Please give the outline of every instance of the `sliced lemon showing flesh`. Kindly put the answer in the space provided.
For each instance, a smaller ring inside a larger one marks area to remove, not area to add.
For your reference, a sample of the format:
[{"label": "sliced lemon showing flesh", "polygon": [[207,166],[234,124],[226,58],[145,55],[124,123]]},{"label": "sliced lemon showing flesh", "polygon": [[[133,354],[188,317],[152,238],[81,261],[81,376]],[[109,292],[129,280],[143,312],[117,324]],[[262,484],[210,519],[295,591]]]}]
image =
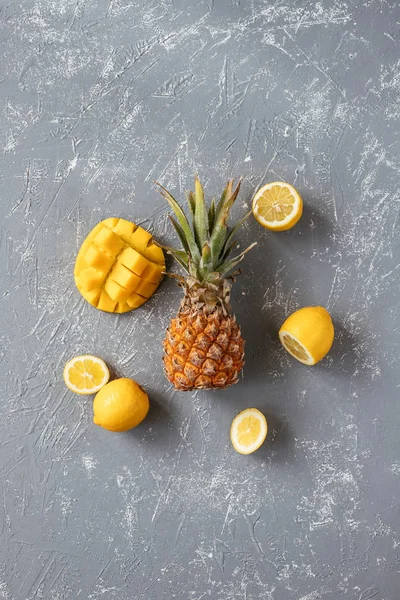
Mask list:
[{"label": "sliced lemon showing flesh", "polygon": [[92,394],[98,392],[108,381],[110,377],[110,372],[105,362],[101,359],[92,355],[77,356],[68,361],[64,367],[63,376],[65,383],[70,390],[80,395]]},{"label": "sliced lemon showing flesh", "polygon": [[284,348],[295,358],[304,364],[309,365],[313,365],[320,361],[328,352],[332,345],[334,338],[334,329],[331,318],[328,312],[325,308],[318,306],[313,306],[309,307],[305,307],[295,312],[286,319],[279,332],[279,338]]},{"label": "sliced lemon showing flesh", "polygon": [[238,453],[245,454],[249,454],[257,450],[263,443],[266,437],[268,428],[266,418],[258,409],[252,408],[248,408],[239,413],[233,420],[230,431],[230,437],[233,447]]},{"label": "sliced lemon showing flesh", "polygon": [[284,231],[290,229],[297,223],[301,216],[303,211],[303,201],[299,194],[294,187],[287,183],[281,182],[275,182],[267,184],[260,188],[253,198],[252,209],[253,214],[256,220],[265,228],[276,231]]}]

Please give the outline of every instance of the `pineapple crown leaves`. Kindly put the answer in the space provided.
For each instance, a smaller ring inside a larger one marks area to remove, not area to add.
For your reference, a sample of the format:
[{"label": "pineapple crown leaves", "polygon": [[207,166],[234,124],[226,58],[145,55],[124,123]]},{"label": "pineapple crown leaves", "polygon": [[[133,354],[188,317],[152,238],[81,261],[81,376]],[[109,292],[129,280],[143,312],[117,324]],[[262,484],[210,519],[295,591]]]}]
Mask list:
[{"label": "pineapple crown leaves", "polygon": [[169,216],[182,245],[182,250],[163,246],[166,251],[171,254],[188,274],[200,282],[214,282],[225,276],[242,260],[244,255],[257,244],[252,244],[234,257],[230,257],[237,244],[235,237],[238,231],[252,212],[250,211],[231,228],[227,223],[230,212],[240,190],[241,180],[233,188],[233,180],[229,180],[218,202],[213,199],[207,209],[203,188],[197,176],[195,176],[195,190],[187,193],[187,201],[189,209],[190,217],[187,216],[182,208],[169,192],[159,184],[160,192],[167,201],[174,212],[175,217]]}]

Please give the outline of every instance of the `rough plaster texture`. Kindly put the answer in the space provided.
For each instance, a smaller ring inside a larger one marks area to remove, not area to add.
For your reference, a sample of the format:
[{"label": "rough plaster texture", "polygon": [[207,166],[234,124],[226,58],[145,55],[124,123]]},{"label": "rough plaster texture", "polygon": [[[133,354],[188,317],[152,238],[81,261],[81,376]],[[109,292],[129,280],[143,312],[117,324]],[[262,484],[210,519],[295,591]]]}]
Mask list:
[{"label": "rough plaster texture", "polygon": [[[0,3],[0,123],[1,181],[0,294],[1,310],[0,535],[0,598],[4,600],[110,600],[171,599],[202,600],[398,600],[400,596],[399,427],[398,311],[399,295],[399,174],[400,10],[397,0],[275,0],[24,0]],[[130,218],[151,229],[160,241],[172,243],[167,207],[152,185],[156,178],[180,197],[198,171],[209,194],[218,193],[229,176],[246,176],[236,215],[248,209],[253,191],[260,183],[282,178],[295,184],[306,199],[304,215],[298,226],[288,233],[266,233],[252,219],[240,237],[243,245],[256,238],[259,246],[246,259],[232,299],[247,342],[247,363],[241,384],[220,393],[175,393],[161,371],[161,343],[165,327],[179,304],[180,291],[170,279],[142,309],[122,317],[100,313],[87,305],[75,289],[72,274],[77,249],[92,226],[109,215]],[[77,397],[64,388],[61,375],[65,360],[83,351],[102,355],[117,374],[137,378],[149,391],[153,405],[148,420],[131,433],[111,434],[91,424],[91,398]],[[291,311],[308,304],[324,304],[332,313],[338,334],[330,356],[315,368],[302,367],[285,354],[277,339],[277,328]],[[259,407],[269,419],[270,431],[266,445],[252,457],[235,455],[227,434],[235,412],[249,406]]]}]

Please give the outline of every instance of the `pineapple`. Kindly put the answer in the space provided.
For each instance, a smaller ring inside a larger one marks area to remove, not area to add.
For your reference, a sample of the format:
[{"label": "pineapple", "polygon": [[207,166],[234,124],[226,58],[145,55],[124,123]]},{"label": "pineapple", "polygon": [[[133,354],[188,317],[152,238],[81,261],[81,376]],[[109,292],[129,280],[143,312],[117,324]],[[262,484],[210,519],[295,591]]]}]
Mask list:
[{"label": "pineapple", "polygon": [[231,208],[239,193],[240,183],[233,190],[233,179],[228,182],[218,203],[212,202],[207,210],[203,189],[197,176],[195,182],[195,192],[188,192],[188,202],[191,218],[187,217],[181,207],[166,189],[159,185],[161,193],[174,211],[176,218],[170,218],[182,244],[182,249],[164,247],[176,260],[187,273],[187,277],[175,276],[184,290],[184,296],[177,316],[171,320],[164,342],[164,365],[167,378],[178,390],[187,391],[195,389],[221,389],[236,383],[244,363],[244,341],[230,305],[231,276],[225,277],[243,258],[245,254],[255,243],[234,257],[230,256],[237,244],[235,235],[250,213],[246,215],[231,228],[226,225]]}]

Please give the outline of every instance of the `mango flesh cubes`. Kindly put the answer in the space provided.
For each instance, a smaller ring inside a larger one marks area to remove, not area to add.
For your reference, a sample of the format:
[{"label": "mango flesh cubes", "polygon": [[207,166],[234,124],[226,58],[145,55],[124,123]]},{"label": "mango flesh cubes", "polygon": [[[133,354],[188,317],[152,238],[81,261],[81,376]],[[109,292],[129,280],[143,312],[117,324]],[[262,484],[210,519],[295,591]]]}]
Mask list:
[{"label": "mango flesh cubes", "polygon": [[151,234],[147,231],[131,222],[116,218],[109,218],[96,225],[84,241],[78,253],[75,266],[74,275],[76,284],[83,297],[92,305],[101,310],[108,312],[120,313],[127,312],[140,306],[149,299],[158,287],[165,269],[165,261],[162,249],[155,244]]}]

